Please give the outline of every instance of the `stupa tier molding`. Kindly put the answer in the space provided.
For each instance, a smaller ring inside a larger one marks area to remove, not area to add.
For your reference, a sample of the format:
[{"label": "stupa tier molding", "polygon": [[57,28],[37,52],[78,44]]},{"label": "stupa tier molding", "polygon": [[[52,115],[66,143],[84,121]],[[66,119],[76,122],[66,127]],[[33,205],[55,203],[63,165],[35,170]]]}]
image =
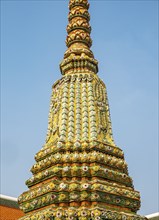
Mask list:
[{"label": "stupa tier molding", "polygon": [[131,199],[139,200],[140,196],[139,192],[135,191],[130,187],[127,187],[118,183],[112,182],[105,180],[104,181],[100,179],[94,179],[88,180],[90,179],[84,178],[79,183],[79,178],[74,178],[74,180],[65,179],[62,183],[61,180],[55,178],[50,181],[46,181],[43,185],[36,185],[36,187],[32,187],[30,191],[25,192],[19,197],[19,201],[20,203],[28,201],[30,201],[38,196],[40,196],[44,195],[49,192],[55,192],[68,191],[72,192],[73,191],[85,191],[86,189],[90,191],[93,190],[109,193],[111,194],[120,196],[122,192],[123,196],[123,197]]},{"label": "stupa tier molding", "polygon": [[85,31],[89,33],[90,35],[91,31],[91,27],[87,21],[87,20],[84,19],[79,17],[74,17],[76,18],[72,19],[71,23],[69,23],[67,27],[67,31],[68,35],[71,31],[73,31],[77,29]]},{"label": "stupa tier molding", "polygon": [[38,162],[31,168],[31,172],[34,174],[38,173],[40,171],[44,170],[52,165],[58,164],[69,163],[78,163],[82,164],[83,162],[88,163],[97,162],[101,164],[101,165],[105,165],[113,167],[113,170],[121,171],[127,174],[128,173],[127,168],[127,163],[122,159],[106,154],[97,151],[85,152],[87,151],[81,152],[77,152],[79,151],[71,152],[70,151],[63,153],[58,153],[60,152],[51,155],[44,159]]},{"label": "stupa tier molding", "polygon": [[69,9],[70,11],[73,7],[77,6],[81,6],[81,5],[88,10],[90,5],[89,6],[88,0],[70,0],[69,5]]},{"label": "stupa tier molding", "polygon": [[[79,48],[77,49],[73,47],[73,46],[68,49],[70,50],[67,50],[67,54],[71,54],[68,57],[64,58],[65,59],[61,62],[60,67],[61,73],[64,75],[69,74],[86,73],[95,73],[95,75],[98,71],[98,61],[88,55],[87,54],[87,47],[86,50],[83,46],[79,45],[80,46],[75,46]],[[91,52],[88,53],[91,54]],[[77,44],[79,44],[78,42]],[[81,50],[80,48],[81,46]]]},{"label": "stupa tier molding", "polygon": [[55,176],[59,177],[57,178],[62,178],[66,177],[70,178],[77,177],[89,177],[87,178],[97,177],[102,178],[121,183],[127,186],[133,187],[132,183],[132,179],[126,174],[118,171],[115,171],[109,167],[108,166],[100,165],[96,163],[91,163],[87,164],[86,162],[82,164],[75,163],[73,164],[58,164],[55,166],[50,167],[46,170],[41,171],[26,181],[26,185],[31,186],[36,184],[47,179],[49,179]]},{"label": "stupa tier molding", "polygon": [[131,213],[126,213],[123,211],[117,211],[109,209],[110,208],[107,209],[95,207],[88,208],[86,207],[79,207],[81,208],[73,207],[69,207],[67,210],[65,207],[57,208],[52,207],[48,207],[44,210],[41,210],[37,212],[34,213],[34,219],[32,215],[29,215],[21,218],[21,220],[31,220],[36,219],[41,220],[45,219],[52,220],[96,220],[140,220],[146,220],[147,218],[139,216],[140,215],[135,215]]},{"label": "stupa tier molding", "polygon": [[111,146],[106,143],[104,143],[97,141],[90,141],[89,144],[81,141],[79,142],[81,147],[79,147],[77,148],[73,142],[72,144],[69,142],[58,142],[58,140],[55,141],[57,142],[49,142],[49,143],[44,145],[40,151],[35,155],[35,159],[37,162],[44,159],[48,156],[49,156],[53,153],[61,153],[66,152],[68,151],[72,153],[75,152],[79,152],[79,153],[83,151],[87,152],[91,151],[95,151],[99,152],[113,156],[115,156],[120,159],[120,158],[123,159],[124,157],[123,151],[118,147],[116,146]]},{"label": "stupa tier molding", "polygon": [[123,208],[123,211],[126,207],[127,212],[137,211],[140,205],[140,197],[139,193],[128,188],[119,186],[116,185],[116,189],[111,183],[104,182],[97,180],[90,180],[92,181],[84,180],[78,181],[70,180],[72,181],[65,180],[61,181],[56,179],[49,182],[50,183],[46,183],[41,186],[31,189],[28,193],[24,193],[19,199],[19,203],[23,202],[23,210],[25,213],[30,212],[36,209],[42,208],[44,206],[54,204],[55,207],[64,206],[69,206],[74,202],[76,205],[76,207],[80,207],[86,201],[86,207],[98,202],[98,205],[102,207],[114,205],[114,209],[118,210]]}]

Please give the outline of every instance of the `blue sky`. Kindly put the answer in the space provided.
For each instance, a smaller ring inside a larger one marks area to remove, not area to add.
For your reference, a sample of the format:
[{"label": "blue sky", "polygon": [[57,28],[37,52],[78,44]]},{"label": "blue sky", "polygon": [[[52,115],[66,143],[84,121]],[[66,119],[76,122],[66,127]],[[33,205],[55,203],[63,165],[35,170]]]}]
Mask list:
[{"label": "blue sky", "polygon": [[[128,164],[129,172],[134,181],[135,189],[139,190],[141,194],[142,205],[139,214],[149,214],[158,211],[158,170],[157,166],[158,154],[158,109],[157,105],[158,99],[158,1],[152,0],[125,0],[121,1],[110,0],[97,1],[90,0],[91,6],[90,10],[91,16],[92,34],[93,44],[92,49],[99,62],[99,77],[106,83],[109,100],[113,130],[114,137],[116,144],[124,150],[126,160]],[[54,82],[61,77],[59,69],[59,64],[66,49],[65,43],[68,8],[68,1],[34,1],[30,0],[26,1],[3,0],[1,3],[1,166],[1,193],[16,197],[26,190],[25,182],[31,175],[29,170],[34,163],[34,156],[41,148],[44,143],[47,128],[47,124],[51,91],[51,87]]]}]

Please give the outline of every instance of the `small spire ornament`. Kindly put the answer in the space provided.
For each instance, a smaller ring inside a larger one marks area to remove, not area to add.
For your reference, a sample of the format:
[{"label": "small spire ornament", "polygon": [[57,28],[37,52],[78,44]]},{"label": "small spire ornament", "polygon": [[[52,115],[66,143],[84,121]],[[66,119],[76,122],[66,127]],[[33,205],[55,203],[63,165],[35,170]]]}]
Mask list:
[{"label": "small spire ornament", "polygon": [[82,0],[84,1],[79,0],[77,1],[71,0],[69,4],[69,8],[70,12],[69,11],[68,19],[69,23],[67,27],[67,32],[68,34],[66,40],[66,44],[68,48],[64,55],[64,58],[60,65],[61,72],[64,76],[65,74],[78,73],[97,73],[98,71],[98,63],[94,58],[93,52],[90,49],[92,42],[90,35],[91,31],[91,28],[89,23],[90,17],[88,10],[89,8],[89,4],[87,0]]}]

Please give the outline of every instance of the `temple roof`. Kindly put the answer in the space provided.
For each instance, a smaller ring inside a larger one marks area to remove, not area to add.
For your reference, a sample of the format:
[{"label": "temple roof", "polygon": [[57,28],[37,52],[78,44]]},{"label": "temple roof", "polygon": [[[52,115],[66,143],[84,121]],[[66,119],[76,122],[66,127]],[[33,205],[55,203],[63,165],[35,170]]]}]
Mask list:
[{"label": "temple roof", "polygon": [[19,208],[17,201],[17,198],[12,197],[0,194],[0,205],[1,205],[14,208]]},{"label": "temple roof", "polygon": [[155,213],[147,215],[146,216],[147,218],[151,220],[159,220],[159,212]]}]

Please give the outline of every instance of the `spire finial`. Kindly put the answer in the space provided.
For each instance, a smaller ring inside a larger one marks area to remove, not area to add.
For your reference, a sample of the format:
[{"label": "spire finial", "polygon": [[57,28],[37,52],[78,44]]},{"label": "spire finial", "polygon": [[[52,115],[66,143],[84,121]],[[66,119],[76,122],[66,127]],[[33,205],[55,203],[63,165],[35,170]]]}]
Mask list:
[{"label": "spire finial", "polygon": [[91,31],[91,28],[89,24],[90,16],[88,11],[89,7],[89,4],[87,0],[70,0],[69,5],[69,12],[68,19],[69,23],[67,27],[67,32],[68,34],[66,40],[66,44],[68,48],[64,54],[64,58],[60,65],[61,73],[65,75],[65,74],[78,73],[85,73],[90,72],[97,73],[98,71],[98,62],[94,59],[94,55],[90,49],[92,42],[90,35]]}]

